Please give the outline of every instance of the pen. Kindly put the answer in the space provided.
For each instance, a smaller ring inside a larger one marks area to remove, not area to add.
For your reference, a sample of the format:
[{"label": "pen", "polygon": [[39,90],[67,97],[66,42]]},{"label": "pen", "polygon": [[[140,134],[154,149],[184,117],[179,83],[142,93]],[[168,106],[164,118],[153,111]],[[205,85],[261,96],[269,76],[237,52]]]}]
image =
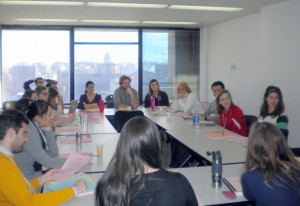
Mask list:
[{"label": "pen", "polygon": [[224,183],[234,195],[236,197],[235,193],[233,193],[237,190],[224,178],[222,178],[222,180]]}]

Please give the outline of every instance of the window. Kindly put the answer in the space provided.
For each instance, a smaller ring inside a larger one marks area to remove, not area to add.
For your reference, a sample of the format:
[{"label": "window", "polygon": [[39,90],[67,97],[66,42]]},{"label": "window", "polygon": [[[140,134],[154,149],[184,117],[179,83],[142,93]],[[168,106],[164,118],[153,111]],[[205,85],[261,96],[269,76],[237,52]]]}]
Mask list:
[{"label": "window", "polygon": [[[39,77],[56,80],[59,82],[59,90],[65,101],[69,102],[70,96],[70,75],[69,60],[70,56],[69,49],[69,31],[39,30],[7,30],[3,29],[2,34],[2,101],[17,100],[21,97],[24,91],[23,84],[25,81]],[[34,89],[35,87],[34,83],[32,83],[30,88]]]},{"label": "window", "polygon": [[194,93],[198,96],[199,92],[199,31],[174,30],[144,30],[143,34],[143,99],[148,92],[150,79],[157,79],[160,86],[160,90],[165,91],[168,95],[171,101],[175,98],[177,90],[177,84],[182,81],[185,81],[191,88]]},{"label": "window", "polygon": [[75,40],[75,86],[75,98],[79,98],[81,94],[83,94],[85,90],[85,83],[90,80],[95,83],[95,92],[102,95],[103,100],[108,94],[113,94],[115,89],[119,87],[119,77],[124,74],[130,76],[132,80],[131,85],[134,89],[138,90],[138,76],[139,72],[138,67],[138,30],[95,29],[77,29],[74,34]]}]

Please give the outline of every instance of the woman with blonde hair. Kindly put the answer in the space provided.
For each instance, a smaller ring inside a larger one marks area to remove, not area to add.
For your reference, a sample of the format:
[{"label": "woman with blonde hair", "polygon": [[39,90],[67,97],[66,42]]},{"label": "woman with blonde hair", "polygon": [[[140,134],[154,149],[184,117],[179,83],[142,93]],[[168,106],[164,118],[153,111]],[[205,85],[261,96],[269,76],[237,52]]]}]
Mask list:
[{"label": "woman with blonde hair", "polygon": [[300,206],[300,163],[295,158],[292,152],[289,148],[283,135],[279,129],[273,124],[266,122],[261,123],[254,123],[250,130],[247,156],[245,166],[246,171],[242,176],[242,185],[245,198],[256,203],[256,206]]},{"label": "woman with blonde hair", "polygon": [[192,93],[192,91],[188,85],[184,82],[180,82],[177,87],[177,93],[176,98],[172,104],[171,107],[173,111],[178,112],[186,112],[184,113],[192,112],[198,102],[198,100],[196,96]]}]

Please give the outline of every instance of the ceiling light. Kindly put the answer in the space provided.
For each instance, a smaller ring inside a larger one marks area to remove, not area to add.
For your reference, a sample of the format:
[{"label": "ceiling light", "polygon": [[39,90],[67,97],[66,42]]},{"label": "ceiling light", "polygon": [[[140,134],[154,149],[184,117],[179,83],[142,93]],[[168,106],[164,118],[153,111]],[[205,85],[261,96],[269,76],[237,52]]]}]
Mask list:
[{"label": "ceiling light", "polygon": [[78,20],[74,19],[30,19],[20,18],[16,18],[18,19],[14,19],[14,21],[33,22],[78,22]]},{"label": "ceiling light", "polygon": [[177,22],[161,21],[142,21],[142,23],[149,24],[167,24],[172,25],[170,24],[179,25],[194,25],[199,23],[197,22]]},{"label": "ceiling light", "polygon": [[145,4],[129,3],[117,3],[101,2],[89,2],[88,1],[87,6],[93,6],[110,7],[121,7],[138,8],[165,8],[169,5],[163,4]]},{"label": "ceiling light", "polygon": [[13,5],[49,5],[68,6],[83,6],[84,4],[84,2],[66,1],[13,1],[15,0],[7,1],[2,1],[0,0],[0,4]]},{"label": "ceiling light", "polygon": [[239,11],[243,10],[243,8],[227,7],[219,7],[203,6],[194,6],[190,5],[192,6],[184,5],[172,5],[167,8],[172,9],[178,9],[195,10],[199,10],[216,11]]},{"label": "ceiling light", "polygon": [[126,24],[127,23],[131,24],[132,23],[140,23],[140,21],[136,21],[122,20],[80,20],[80,22],[93,23],[122,23]]}]

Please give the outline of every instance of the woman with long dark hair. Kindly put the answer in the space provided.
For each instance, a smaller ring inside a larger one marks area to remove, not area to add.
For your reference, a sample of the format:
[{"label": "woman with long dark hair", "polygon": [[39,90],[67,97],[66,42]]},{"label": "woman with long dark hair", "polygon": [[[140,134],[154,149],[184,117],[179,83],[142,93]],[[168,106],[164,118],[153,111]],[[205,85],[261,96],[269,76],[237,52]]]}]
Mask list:
[{"label": "woman with long dark hair", "polygon": [[24,150],[20,153],[15,153],[15,161],[26,178],[31,179],[41,176],[42,172],[47,170],[51,168],[60,168],[64,164],[65,160],[64,158],[58,158],[59,153],[57,145],[55,139],[55,134],[52,129],[52,109],[49,103],[42,100],[38,100],[31,103],[28,108],[27,115],[29,119],[29,123],[27,129],[28,142],[24,146]]},{"label": "woman with long dark hair", "polygon": [[247,136],[247,131],[246,124],[243,112],[238,106],[233,103],[231,96],[228,90],[222,90],[219,94],[216,99],[218,112],[219,112],[219,117],[220,121],[219,124],[226,129],[243,136]]},{"label": "woman with long dark hair", "polygon": [[99,104],[99,101],[102,99],[100,94],[95,93],[94,90],[95,85],[94,82],[90,81],[87,81],[86,83],[86,87],[85,92],[84,94],[80,96],[80,99],[78,105],[78,109],[83,109],[81,110],[88,109],[94,109],[98,108]]},{"label": "woman with long dark hair", "polygon": [[152,79],[149,84],[149,91],[145,97],[145,101],[144,99],[145,104],[145,108],[150,107],[150,100],[151,96],[154,96],[155,100],[155,105],[158,106],[169,106],[169,102],[168,95],[164,92],[159,90],[159,84],[157,80],[156,79]]},{"label": "woman with long dark hair", "polygon": [[258,120],[258,122],[268,122],[273,124],[277,126],[283,133],[286,138],[288,137],[288,128],[287,130],[288,124],[288,117],[284,114],[285,106],[283,100],[283,96],[281,91],[279,87],[273,86],[268,86],[266,89],[263,99],[263,102],[261,106],[260,113]]},{"label": "woman with long dark hair", "polygon": [[254,123],[250,130],[247,156],[245,166],[246,171],[242,176],[242,185],[245,198],[256,203],[256,206],[300,206],[300,163],[295,158],[292,152],[289,148],[282,133],[275,125],[267,122],[261,123]]},{"label": "woman with long dark hair", "polygon": [[187,206],[198,205],[197,200],[191,185],[183,175],[179,173],[168,172],[162,168],[160,153],[160,135],[156,125],[145,117],[136,117],[129,120],[122,129],[116,151],[106,171],[98,183],[96,189],[96,206],[146,205],[175,205]]}]

